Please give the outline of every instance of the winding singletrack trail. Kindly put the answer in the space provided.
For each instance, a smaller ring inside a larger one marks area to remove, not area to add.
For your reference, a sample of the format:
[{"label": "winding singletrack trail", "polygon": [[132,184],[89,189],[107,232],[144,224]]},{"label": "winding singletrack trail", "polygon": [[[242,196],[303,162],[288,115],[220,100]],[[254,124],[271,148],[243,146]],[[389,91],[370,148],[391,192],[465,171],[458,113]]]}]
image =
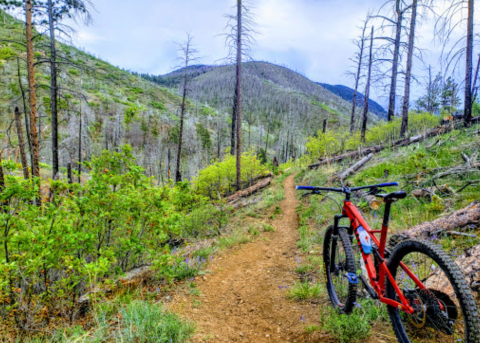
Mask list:
[{"label": "winding singletrack trail", "polygon": [[310,303],[300,303],[287,300],[285,286],[292,286],[297,279],[295,271],[297,264],[295,257],[301,254],[297,247],[299,221],[295,210],[299,203],[295,195],[294,174],[285,180],[284,187],[286,199],[280,202],[282,213],[272,223],[276,231],[265,233],[255,241],[232,249],[213,260],[208,267],[211,274],[196,279],[201,294],[198,298],[187,294],[177,295],[171,305],[172,310],[181,314],[184,318],[192,320],[197,324],[197,333],[191,342],[326,342],[318,338],[320,334],[306,334],[304,328],[307,322],[314,324],[318,323],[319,313],[318,305]]}]

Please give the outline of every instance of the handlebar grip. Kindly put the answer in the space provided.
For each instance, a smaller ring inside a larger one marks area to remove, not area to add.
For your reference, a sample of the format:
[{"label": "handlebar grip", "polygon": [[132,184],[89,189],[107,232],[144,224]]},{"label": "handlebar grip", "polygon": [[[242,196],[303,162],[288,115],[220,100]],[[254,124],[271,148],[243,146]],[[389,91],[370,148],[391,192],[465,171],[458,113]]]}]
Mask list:
[{"label": "handlebar grip", "polygon": [[393,183],[387,183],[377,185],[380,187],[390,187],[397,186],[400,184],[397,182],[391,182]]},{"label": "handlebar grip", "polygon": [[296,186],[296,190],[313,190],[317,187],[309,186]]}]

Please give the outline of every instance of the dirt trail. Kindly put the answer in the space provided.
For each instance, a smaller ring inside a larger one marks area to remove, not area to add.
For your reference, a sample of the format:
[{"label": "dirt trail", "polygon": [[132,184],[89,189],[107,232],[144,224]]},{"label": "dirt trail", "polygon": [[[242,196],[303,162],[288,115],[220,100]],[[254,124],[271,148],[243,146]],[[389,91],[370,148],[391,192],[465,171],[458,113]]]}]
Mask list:
[{"label": "dirt trail", "polygon": [[172,304],[172,309],[184,317],[195,321],[197,325],[197,333],[192,342],[320,342],[317,335],[305,335],[304,324],[301,319],[303,315],[305,322],[317,323],[319,315],[318,305],[308,303],[304,304],[286,300],[286,289],[280,286],[292,286],[298,277],[294,272],[297,263],[295,257],[300,254],[296,245],[298,238],[297,230],[299,223],[296,211],[298,204],[295,194],[294,175],[287,177],[284,186],[286,199],[280,202],[282,213],[272,223],[276,231],[264,234],[254,242],[230,250],[210,263],[209,269],[212,273],[199,278],[196,282],[201,293],[196,304],[193,296],[183,295],[177,296]]}]

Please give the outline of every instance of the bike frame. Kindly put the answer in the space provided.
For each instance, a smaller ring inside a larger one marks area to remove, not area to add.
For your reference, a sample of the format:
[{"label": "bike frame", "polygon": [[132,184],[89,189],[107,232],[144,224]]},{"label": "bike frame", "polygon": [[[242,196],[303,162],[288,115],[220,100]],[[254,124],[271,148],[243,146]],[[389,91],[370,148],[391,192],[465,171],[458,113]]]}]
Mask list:
[{"label": "bike frame", "polygon": [[[370,282],[382,303],[395,307],[410,314],[414,313],[414,309],[410,305],[395,281],[388,268],[384,258],[388,232],[388,227],[390,216],[390,212],[393,200],[384,200],[386,205],[384,218],[381,230],[372,230],[360,213],[357,207],[347,198],[344,202],[341,215],[335,216],[334,235],[338,237],[338,231],[340,219],[345,218],[349,218],[351,224],[349,231],[351,238],[355,233],[370,281]],[[373,249],[372,253],[368,254],[364,253],[357,230],[362,226],[379,249]],[[415,283],[421,290],[427,288],[405,264],[401,261],[400,266],[405,272]],[[386,287],[385,281],[387,276],[401,302],[396,301],[385,297]],[[373,258],[374,253],[379,261],[378,270],[378,274],[377,272]],[[380,234],[380,238],[376,238],[376,234]],[[336,252],[332,250],[332,256]]]}]

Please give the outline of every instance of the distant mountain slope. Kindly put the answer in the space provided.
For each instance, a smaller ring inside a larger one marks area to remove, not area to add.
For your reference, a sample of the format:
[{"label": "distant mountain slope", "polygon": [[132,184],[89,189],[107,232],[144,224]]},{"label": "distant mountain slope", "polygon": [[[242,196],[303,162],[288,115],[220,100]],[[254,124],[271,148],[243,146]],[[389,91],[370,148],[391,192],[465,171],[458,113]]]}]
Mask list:
[{"label": "distant mountain slope", "polygon": [[[298,131],[300,136],[315,134],[322,126],[324,119],[328,118],[329,127],[335,128],[348,123],[351,106],[348,102],[332,92],[303,76],[287,68],[266,62],[249,62],[244,64],[244,74],[243,89],[244,109],[247,121],[261,124],[267,128],[267,123],[272,122],[276,135],[286,135],[293,130]],[[235,71],[234,66],[208,66],[201,65],[189,67],[189,74],[191,81],[189,96],[195,100],[226,112],[231,111]],[[159,84],[170,87],[181,87],[183,70],[178,70],[162,76],[152,76],[144,75],[144,77]],[[371,115],[372,121],[378,121],[378,117]]]},{"label": "distant mountain slope", "polygon": [[[350,102],[350,104],[353,100],[354,93],[354,89],[352,89],[346,86],[340,85],[332,85],[321,83],[318,84],[335,94]],[[372,100],[369,100],[369,111],[373,113],[382,118],[386,118],[387,113],[385,109],[380,105],[376,102]],[[358,93],[357,104],[363,106],[364,100],[364,96],[362,93]]]}]

